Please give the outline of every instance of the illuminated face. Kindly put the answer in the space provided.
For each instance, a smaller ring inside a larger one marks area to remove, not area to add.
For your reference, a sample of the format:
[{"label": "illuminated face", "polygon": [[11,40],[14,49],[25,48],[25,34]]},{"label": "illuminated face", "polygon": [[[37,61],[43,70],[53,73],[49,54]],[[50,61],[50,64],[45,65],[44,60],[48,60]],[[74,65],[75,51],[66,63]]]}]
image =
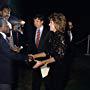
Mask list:
[{"label": "illuminated face", "polygon": [[10,12],[9,9],[5,8],[4,8],[2,12],[2,16],[7,20],[8,20],[10,16]]},{"label": "illuminated face", "polygon": [[35,18],[37,19],[34,19],[34,24],[36,28],[40,28],[43,24],[43,20],[42,22],[39,18]]},{"label": "illuminated face", "polygon": [[71,23],[69,20],[68,24],[70,29],[74,28],[73,27],[72,21]]},{"label": "illuminated face", "polygon": [[51,21],[50,19],[49,27],[50,25],[50,31],[56,32],[54,31],[56,31],[55,24],[52,19]]}]

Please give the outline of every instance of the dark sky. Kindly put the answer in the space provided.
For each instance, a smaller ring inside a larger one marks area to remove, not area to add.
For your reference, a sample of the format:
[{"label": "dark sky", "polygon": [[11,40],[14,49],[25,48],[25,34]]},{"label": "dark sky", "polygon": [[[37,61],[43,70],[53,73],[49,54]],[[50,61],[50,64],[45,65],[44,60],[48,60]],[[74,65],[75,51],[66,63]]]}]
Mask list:
[{"label": "dark sky", "polygon": [[[21,7],[21,11],[24,12],[26,11],[26,13],[23,14],[27,14],[27,11],[28,9],[29,11],[29,15],[31,12],[30,11],[34,11],[32,13],[37,11],[41,11],[44,12],[44,10],[53,9],[57,9],[66,13],[66,14],[69,13],[67,14],[71,14],[75,15],[73,14],[77,15],[83,13],[81,12],[85,12],[89,11],[87,10],[89,5],[88,2],[84,2],[82,1],[80,2],[79,0],[19,0],[20,6]],[[21,4],[20,2],[21,1]]]},{"label": "dark sky", "polygon": [[[90,4],[89,6],[89,2],[86,1],[88,0],[9,0],[11,3],[12,6],[12,2],[16,7],[16,11],[17,9],[18,15],[19,15],[23,18],[32,18],[35,14],[40,13],[46,15],[44,16],[48,16],[53,12],[62,12],[67,18],[68,19],[72,21],[74,25],[75,28],[76,26],[79,32],[80,32],[79,37],[81,37],[81,40],[87,37],[88,35],[89,33],[90,35],[90,15],[89,10],[90,12],[89,8]],[[7,0],[0,0],[1,3],[1,1],[5,2],[3,1],[9,1]]]},{"label": "dark sky", "polygon": [[17,12],[16,13],[21,17],[27,19],[28,17],[28,19],[33,17],[35,14],[40,13],[48,17],[51,13],[56,12],[62,12],[66,17],[68,19],[72,21],[74,25],[75,28],[76,26],[79,32],[80,32],[79,37],[83,38],[82,39],[89,35],[90,33],[90,27],[89,23],[90,23],[89,5],[90,7],[89,2],[86,1],[88,0],[0,0],[0,2],[9,1],[10,1],[10,5],[13,6],[15,6]]},{"label": "dark sky", "polygon": [[28,15],[32,16],[37,13],[42,13],[46,14],[46,15],[51,13],[52,12],[62,12],[67,16],[70,18],[73,18],[75,21],[76,19],[80,20],[78,19],[88,16],[86,17],[90,16],[89,13],[89,3],[82,0],[81,1],[80,3],[80,0],[18,0],[20,4],[19,7],[20,13],[25,16],[30,16]]},{"label": "dark sky", "polygon": [[90,17],[89,10],[89,2],[88,2],[81,0],[18,0],[19,4],[18,3],[19,9],[20,14],[24,16],[24,17],[28,16],[32,17],[33,16],[37,13],[43,13],[44,15],[48,15],[52,12],[63,12],[67,17],[68,18],[75,22],[75,23],[79,25],[81,24],[83,31],[85,28],[85,32],[90,31],[88,30]]},{"label": "dark sky", "polygon": [[50,13],[55,12],[60,12],[64,13],[67,18],[73,21],[73,23],[77,25],[79,30],[84,34],[82,35],[87,34],[89,34],[90,32],[89,27],[90,29],[89,25],[90,26],[89,24],[90,20],[89,7],[89,5],[90,7],[89,2],[81,0],[15,0],[17,9],[18,13],[19,11],[20,16],[25,17],[23,18],[33,17],[35,14],[40,13],[45,14],[43,15],[48,16]]}]

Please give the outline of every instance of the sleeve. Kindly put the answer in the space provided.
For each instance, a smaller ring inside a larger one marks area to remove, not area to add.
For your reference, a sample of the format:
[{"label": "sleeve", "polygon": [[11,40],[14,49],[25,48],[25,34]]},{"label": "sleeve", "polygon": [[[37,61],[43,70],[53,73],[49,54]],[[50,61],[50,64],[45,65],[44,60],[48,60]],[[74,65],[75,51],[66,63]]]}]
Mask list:
[{"label": "sleeve", "polygon": [[10,48],[8,44],[2,39],[0,39],[0,49],[1,51],[6,57],[11,59],[12,60],[19,60],[23,61],[26,60],[27,57],[24,55],[18,54],[13,52]]},{"label": "sleeve", "polygon": [[54,56],[54,59],[58,62],[62,62],[64,58],[65,51],[65,47],[64,38],[63,36],[58,35],[58,38],[56,35],[56,39],[55,37],[52,43],[51,50],[50,49],[49,53],[53,58]]}]

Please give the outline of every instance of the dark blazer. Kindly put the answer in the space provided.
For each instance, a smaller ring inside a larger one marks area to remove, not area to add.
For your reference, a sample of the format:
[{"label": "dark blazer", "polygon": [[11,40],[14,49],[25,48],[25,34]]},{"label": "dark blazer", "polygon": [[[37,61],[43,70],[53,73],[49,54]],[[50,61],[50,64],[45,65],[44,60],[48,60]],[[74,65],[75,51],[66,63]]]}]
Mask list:
[{"label": "dark blazer", "polygon": [[0,83],[12,83],[13,81],[13,65],[12,67],[13,63],[12,65],[13,62],[11,61],[15,60],[19,60],[24,61],[26,58],[26,56],[19,54],[16,53],[11,50],[8,43],[3,37],[0,33]]},{"label": "dark blazer", "polygon": [[[18,31],[12,31],[13,37],[14,45],[16,45],[20,47],[20,46],[24,46],[24,38],[23,34],[22,34]],[[17,36],[17,34],[18,34],[18,35]]]},{"label": "dark blazer", "polygon": [[[44,52],[44,49],[45,49],[45,39],[48,32],[49,32],[49,29],[47,29],[44,27],[44,29],[40,38],[39,45],[38,45],[38,48],[36,47],[36,44],[35,44],[35,33],[36,33],[36,30],[35,29],[31,32],[32,34],[31,34],[31,39],[29,41],[30,52],[28,52],[33,54],[40,53],[40,52]],[[41,84],[41,81],[42,81],[42,76],[41,76],[40,68],[37,69],[32,69],[32,88],[33,90],[40,90],[39,86],[40,87]],[[29,63],[29,65],[32,68],[34,64],[37,62],[32,61],[32,62]],[[42,59],[42,58],[38,58],[38,60],[45,60],[44,58]],[[45,84],[45,87],[48,87],[48,86],[46,86],[46,84]],[[46,83],[46,80],[45,83]],[[36,81],[38,81],[36,82]],[[48,81],[47,81],[48,82]],[[47,85],[48,85],[48,84]],[[48,90],[48,89],[47,90]]]},{"label": "dark blazer", "polygon": [[36,47],[35,40],[35,36],[36,30],[33,30],[32,34],[31,41],[29,41],[29,45],[31,50],[30,49],[31,52],[29,53],[35,54],[41,52],[45,51],[44,50],[45,44],[45,39],[47,34],[49,30],[49,29],[44,28],[41,36],[38,48]]}]

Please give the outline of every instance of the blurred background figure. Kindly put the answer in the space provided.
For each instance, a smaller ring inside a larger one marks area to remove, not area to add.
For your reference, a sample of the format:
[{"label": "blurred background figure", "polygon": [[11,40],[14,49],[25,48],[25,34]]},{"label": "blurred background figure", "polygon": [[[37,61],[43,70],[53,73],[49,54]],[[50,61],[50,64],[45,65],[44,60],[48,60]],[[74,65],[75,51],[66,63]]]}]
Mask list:
[{"label": "blurred background figure", "polygon": [[14,19],[10,21],[12,25],[12,30],[13,38],[14,46],[15,46],[21,50],[22,49],[23,49],[25,43],[24,40],[25,42],[23,32],[24,31],[23,29],[25,22],[26,21],[21,20],[17,19],[19,20],[14,20]]}]

